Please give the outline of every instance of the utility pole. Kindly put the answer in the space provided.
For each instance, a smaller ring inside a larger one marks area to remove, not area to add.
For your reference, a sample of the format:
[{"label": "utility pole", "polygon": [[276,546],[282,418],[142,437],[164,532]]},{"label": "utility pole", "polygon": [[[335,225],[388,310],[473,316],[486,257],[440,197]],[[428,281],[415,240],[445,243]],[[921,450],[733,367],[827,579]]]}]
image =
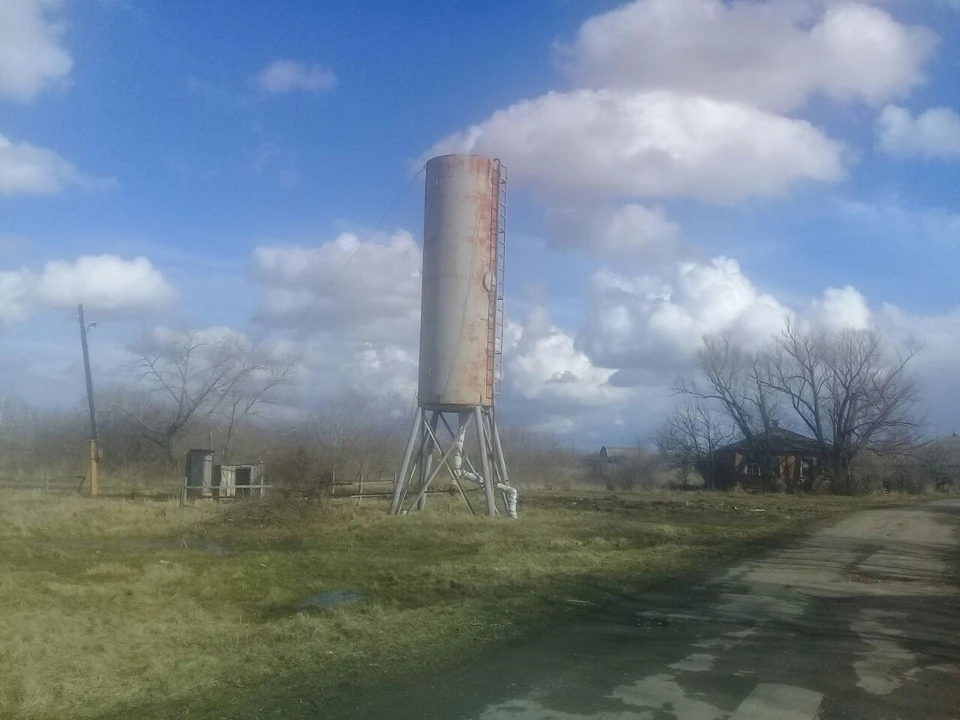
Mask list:
[{"label": "utility pole", "polygon": [[98,432],[93,391],[93,386],[87,336],[90,329],[95,326],[95,323],[87,324],[85,318],[83,305],[81,303],[78,307],[78,315],[86,384],[86,393],[89,411],[90,425],[89,466],[90,495],[97,496],[99,488],[99,465]]}]

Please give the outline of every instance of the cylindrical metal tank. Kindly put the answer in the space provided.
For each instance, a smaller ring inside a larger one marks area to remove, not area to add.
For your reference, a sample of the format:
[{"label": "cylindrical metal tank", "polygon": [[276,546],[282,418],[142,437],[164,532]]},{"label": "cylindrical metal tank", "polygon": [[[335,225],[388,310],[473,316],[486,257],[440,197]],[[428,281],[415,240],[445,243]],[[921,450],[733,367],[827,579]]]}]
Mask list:
[{"label": "cylindrical metal tank", "polygon": [[447,155],[431,159],[426,166],[426,178],[419,371],[419,402],[422,406],[453,407],[476,406],[488,407],[493,405],[497,346],[497,274],[501,168],[498,161],[472,155]]}]

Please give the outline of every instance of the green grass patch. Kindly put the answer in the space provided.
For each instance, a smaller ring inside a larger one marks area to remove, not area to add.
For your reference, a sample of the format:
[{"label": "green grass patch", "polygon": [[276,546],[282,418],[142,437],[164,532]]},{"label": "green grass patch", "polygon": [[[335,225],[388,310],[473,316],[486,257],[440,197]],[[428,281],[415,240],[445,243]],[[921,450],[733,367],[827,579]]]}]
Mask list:
[{"label": "green grass patch", "polygon": [[[594,495],[532,493],[525,498],[520,522],[467,517],[458,505],[434,500],[431,512],[393,519],[378,505],[259,502],[199,503],[180,511],[175,502],[51,498],[4,493],[0,507],[0,718],[210,718],[319,717],[330,703],[388,682],[399,682],[466,659],[483,650],[582,608],[584,602],[600,602],[741,551],[745,544],[792,530],[805,521],[859,508],[903,502],[898,498],[856,499],[694,494]],[[363,601],[330,609],[300,609],[304,598],[336,589],[362,594]]]}]

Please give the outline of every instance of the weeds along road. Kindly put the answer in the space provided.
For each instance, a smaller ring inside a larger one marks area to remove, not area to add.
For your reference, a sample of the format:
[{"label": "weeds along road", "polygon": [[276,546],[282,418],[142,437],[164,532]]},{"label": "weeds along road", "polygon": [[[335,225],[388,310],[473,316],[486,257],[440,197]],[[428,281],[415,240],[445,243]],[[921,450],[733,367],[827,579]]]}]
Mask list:
[{"label": "weeds along road", "polygon": [[677,581],[582,618],[567,627],[531,639],[422,686],[406,688],[342,712],[353,718],[517,720],[721,720],[906,719],[960,718],[960,501],[947,500],[915,508],[865,511],[821,528],[779,550],[697,578]]}]

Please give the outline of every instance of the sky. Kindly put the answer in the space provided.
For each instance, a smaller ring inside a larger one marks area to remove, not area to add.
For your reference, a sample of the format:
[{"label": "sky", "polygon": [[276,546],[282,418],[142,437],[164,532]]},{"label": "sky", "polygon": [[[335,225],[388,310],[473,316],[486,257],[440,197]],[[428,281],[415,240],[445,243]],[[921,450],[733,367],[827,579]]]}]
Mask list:
[{"label": "sky", "polygon": [[920,343],[915,369],[924,388],[930,435],[959,431],[960,282],[960,4],[955,0],[638,0],[629,3],[588,0],[424,2],[165,2],[161,0],[1,0],[0,5],[0,394],[45,406],[75,406],[84,395],[75,306],[82,302],[98,325],[91,337],[92,361],[99,386],[128,377],[128,344],[141,334],[188,327],[261,337],[302,357],[301,392],[310,403],[348,391],[375,397],[413,396],[416,389],[423,193],[421,166],[432,155],[463,151],[500,158],[509,174],[503,422],[547,430],[584,446],[648,440],[673,402],[670,387],[690,371],[703,334],[729,331],[747,345],[763,343],[789,319],[812,328],[876,328],[894,343]]}]

